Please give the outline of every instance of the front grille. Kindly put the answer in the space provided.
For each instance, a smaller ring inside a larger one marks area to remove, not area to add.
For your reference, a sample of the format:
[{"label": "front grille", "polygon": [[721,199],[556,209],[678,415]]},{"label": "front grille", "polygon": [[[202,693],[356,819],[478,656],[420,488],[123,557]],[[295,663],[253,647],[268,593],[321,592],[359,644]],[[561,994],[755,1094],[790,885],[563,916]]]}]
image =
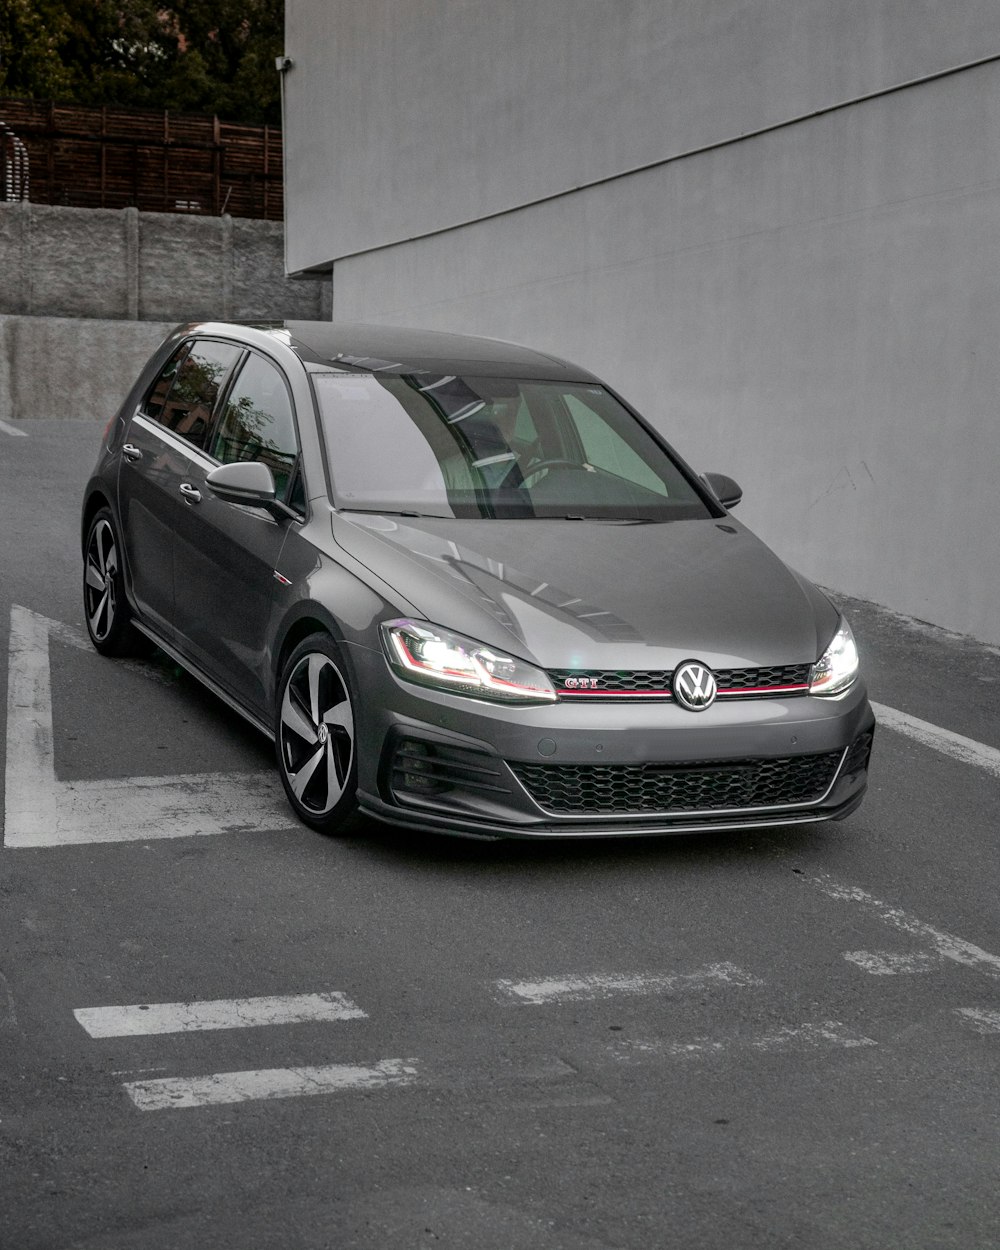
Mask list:
[{"label": "front grille", "polygon": [[491,797],[510,796],[510,790],[504,779],[499,760],[485,752],[409,738],[401,738],[396,743],[392,752],[390,768],[390,785],[394,795],[427,797],[461,793]]},{"label": "front grille", "polygon": [[537,804],[551,813],[581,815],[593,814],[640,815],[648,813],[694,813],[733,809],[780,806],[816,801],[824,795],[833,780],[842,752],[837,752],[773,759],[742,759],[734,761],[635,765],[559,765],[511,763],[510,767]]},{"label": "front grille", "polygon": [[763,689],[808,684],[812,665],[807,664],[795,665],[773,666],[754,668],[720,669],[715,674],[720,691],[729,690]]},{"label": "front grille", "polygon": [[[608,670],[559,669],[548,671],[559,696],[574,699],[620,697],[648,698],[653,697],[672,698],[673,670]],[[720,695],[731,697],[758,697],[772,694],[807,693],[811,664],[713,670]],[[575,686],[582,679],[587,683],[584,687]]]}]

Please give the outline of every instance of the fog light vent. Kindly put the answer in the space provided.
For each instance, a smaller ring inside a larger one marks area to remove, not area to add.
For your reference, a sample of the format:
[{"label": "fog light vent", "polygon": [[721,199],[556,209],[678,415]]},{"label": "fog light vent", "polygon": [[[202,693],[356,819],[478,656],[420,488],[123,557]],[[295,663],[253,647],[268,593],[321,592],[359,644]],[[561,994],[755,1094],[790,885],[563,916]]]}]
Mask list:
[{"label": "fog light vent", "polygon": [[466,794],[471,795],[505,796],[510,794],[509,787],[505,784],[499,760],[483,751],[412,738],[400,738],[393,749],[390,776],[393,795],[402,802],[408,796],[425,797]]}]

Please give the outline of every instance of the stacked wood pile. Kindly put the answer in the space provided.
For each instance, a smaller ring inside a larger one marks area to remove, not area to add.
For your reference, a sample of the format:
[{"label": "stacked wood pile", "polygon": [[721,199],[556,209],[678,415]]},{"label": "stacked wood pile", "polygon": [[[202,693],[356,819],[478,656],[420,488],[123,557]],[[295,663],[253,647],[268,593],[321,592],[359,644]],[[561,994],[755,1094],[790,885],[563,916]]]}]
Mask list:
[{"label": "stacked wood pile", "polygon": [[[35,203],[102,208],[135,207],[142,211],[191,213],[281,220],[283,216],[282,137],[280,128],[237,125],[212,117],[74,106],[0,97],[0,122],[23,143],[30,162],[30,199]],[[0,176],[0,198],[5,181]]]}]

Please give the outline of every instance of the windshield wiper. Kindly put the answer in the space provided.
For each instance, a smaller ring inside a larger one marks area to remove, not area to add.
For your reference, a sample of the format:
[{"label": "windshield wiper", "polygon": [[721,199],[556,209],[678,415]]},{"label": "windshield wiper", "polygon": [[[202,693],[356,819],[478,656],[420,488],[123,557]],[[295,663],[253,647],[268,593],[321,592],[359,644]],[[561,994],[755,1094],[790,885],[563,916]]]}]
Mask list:
[{"label": "windshield wiper", "polygon": [[657,523],[655,519],[643,517],[638,518],[597,516],[584,514],[562,514],[549,518],[543,517],[538,519],[560,519],[576,521],[588,521],[608,524],[627,525],[652,524]]},{"label": "windshield wiper", "polygon": [[367,508],[347,507],[339,510],[345,513],[349,512],[373,515],[400,516],[412,518],[445,519],[455,519],[442,514],[435,514],[409,510],[378,508]]}]

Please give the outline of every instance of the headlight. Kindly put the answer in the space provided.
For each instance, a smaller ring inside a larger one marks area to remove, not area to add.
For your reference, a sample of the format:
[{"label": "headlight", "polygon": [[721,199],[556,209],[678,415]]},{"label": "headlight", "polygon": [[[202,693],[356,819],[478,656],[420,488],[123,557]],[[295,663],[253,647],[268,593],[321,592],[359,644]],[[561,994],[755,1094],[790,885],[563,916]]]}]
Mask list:
[{"label": "headlight", "polygon": [[824,696],[841,693],[853,684],[859,673],[859,657],[852,630],[846,619],[841,618],[840,626],[821,659],[812,666],[810,681],[810,693]]},{"label": "headlight", "polygon": [[533,665],[496,651],[482,643],[424,622],[397,620],[382,624],[382,636],[390,663],[398,674],[413,681],[458,693],[504,702],[554,701],[557,695],[546,673]]}]

